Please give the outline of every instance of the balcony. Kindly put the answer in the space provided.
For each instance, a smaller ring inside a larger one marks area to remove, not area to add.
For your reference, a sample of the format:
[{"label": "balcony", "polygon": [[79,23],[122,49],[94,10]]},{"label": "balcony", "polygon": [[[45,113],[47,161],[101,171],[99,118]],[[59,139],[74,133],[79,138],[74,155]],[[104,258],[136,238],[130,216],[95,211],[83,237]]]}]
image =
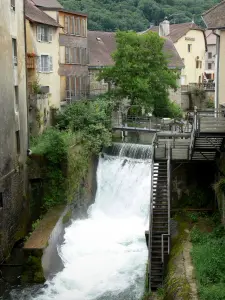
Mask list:
[{"label": "balcony", "polygon": [[27,53],[27,69],[34,69],[32,70],[36,69],[36,54],[32,53]]}]

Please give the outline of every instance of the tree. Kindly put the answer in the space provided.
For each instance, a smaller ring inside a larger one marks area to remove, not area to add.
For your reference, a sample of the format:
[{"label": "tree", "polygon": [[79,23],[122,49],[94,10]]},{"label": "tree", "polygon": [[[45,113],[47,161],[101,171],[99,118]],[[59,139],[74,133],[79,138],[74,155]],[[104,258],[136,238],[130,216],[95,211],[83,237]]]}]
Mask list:
[{"label": "tree", "polygon": [[138,34],[134,32],[126,32],[118,31],[116,35],[117,49],[112,56],[115,63],[114,65],[103,70],[100,75],[100,79],[104,79],[113,82],[116,87],[115,91],[120,98],[128,98],[132,104],[142,105],[147,110],[161,106],[165,107],[169,103],[168,92],[169,88],[176,88],[176,80],[178,77],[177,73],[173,70],[168,69],[167,64],[167,58],[163,51],[164,39],[159,37],[157,33],[151,32],[143,34]]}]

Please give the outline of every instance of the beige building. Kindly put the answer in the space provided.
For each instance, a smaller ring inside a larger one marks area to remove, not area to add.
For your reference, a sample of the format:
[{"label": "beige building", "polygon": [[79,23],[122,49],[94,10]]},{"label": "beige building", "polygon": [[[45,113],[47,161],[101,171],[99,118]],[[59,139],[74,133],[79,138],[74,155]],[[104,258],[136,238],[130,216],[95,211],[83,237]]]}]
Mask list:
[{"label": "beige building", "polygon": [[216,34],[215,36],[212,30],[206,30],[205,32],[207,43],[207,51],[205,57],[205,78],[208,80],[214,81],[215,75],[215,65],[216,47]]},{"label": "beige building", "polygon": [[[90,54],[89,72],[90,80],[90,95],[93,96],[101,94],[107,92],[109,88],[108,83],[104,82],[104,80],[98,81],[98,75],[102,68],[113,65],[113,60],[111,55],[116,49],[116,44],[115,33],[111,32],[93,31],[88,31],[88,46]],[[171,40],[165,37],[164,51],[168,56],[168,67],[172,69],[177,69],[181,70],[184,66],[182,61]],[[179,87],[176,91],[170,91],[170,96],[171,100],[176,102],[181,106],[181,91]],[[178,81],[178,87],[180,84]]]},{"label": "beige building", "polygon": [[60,24],[60,27],[58,43],[59,50],[58,69],[58,74],[60,77],[60,82],[58,86],[61,89],[59,94],[61,105],[75,101],[89,96],[88,60],[87,41],[87,15],[82,13],[67,10],[62,7],[57,0],[33,0],[36,6],[53,19]]},{"label": "beige building", "polygon": [[160,36],[164,36],[171,39],[185,66],[181,72],[181,85],[185,85],[202,83],[204,78],[205,62],[205,53],[207,49],[205,34],[203,30],[194,23],[170,24],[168,20],[164,20],[159,26],[154,26],[147,30],[158,32]]},{"label": "beige building", "polygon": [[24,1],[0,0],[0,25],[1,29],[0,38],[0,67],[1,71],[0,88],[0,110],[1,114],[0,123],[0,263],[8,256],[16,241],[20,240],[26,233],[26,226],[29,216],[29,211],[27,193],[27,185],[26,164],[28,144],[27,119],[26,73],[26,65],[24,19]]},{"label": "beige building", "polygon": [[225,76],[225,57],[224,53],[225,49],[225,1],[220,2],[220,3],[213,7],[203,14],[203,18],[205,23],[209,30],[212,30],[214,35],[216,36],[216,44],[215,67],[215,108],[219,108],[220,103],[221,104],[225,105],[225,86],[224,82]]}]

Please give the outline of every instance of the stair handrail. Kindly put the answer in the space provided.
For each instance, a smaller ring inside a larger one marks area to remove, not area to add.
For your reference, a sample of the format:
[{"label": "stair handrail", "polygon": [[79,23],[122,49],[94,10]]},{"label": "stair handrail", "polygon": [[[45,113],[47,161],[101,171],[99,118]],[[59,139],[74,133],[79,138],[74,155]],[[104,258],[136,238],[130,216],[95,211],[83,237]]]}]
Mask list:
[{"label": "stair handrail", "polygon": [[168,245],[167,250],[169,256],[170,250],[170,238],[171,234],[170,229],[170,215],[171,203],[170,205],[171,199],[171,195],[170,191],[171,187],[171,153],[172,149],[170,144],[168,142],[167,148],[168,152],[167,150],[167,194],[168,218],[168,233],[166,234],[162,234],[161,239],[161,252],[162,264],[164,264],[164,238],[167,237],[168,239]]},{"label": "stair handrail", "polygon": [[151,171],[151,192],[150,196],[149,219],[149,223],[148,248],[148,284],[149,292],[151,289],[151,266],[152,248],[152,233],[153,215],[153,189],[154,171],[154,161],[155,147],[155,143],[157,138],[157,134],[155,134],[152,141],[152,152]]}]

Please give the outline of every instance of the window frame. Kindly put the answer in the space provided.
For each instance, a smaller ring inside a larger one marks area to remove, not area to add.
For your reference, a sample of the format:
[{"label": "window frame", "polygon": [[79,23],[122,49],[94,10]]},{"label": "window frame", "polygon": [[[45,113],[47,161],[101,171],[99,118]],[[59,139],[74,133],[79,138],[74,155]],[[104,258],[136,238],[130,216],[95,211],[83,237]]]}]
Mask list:
[{"label": "window frame", "polygon": [[[37,34],[36,32],[37,37],[37,41],[39,42],[48,43],[52,43],[53,37],[53,28],[51,26],[42,24],[38,24],[40,25],[37,25],[37,30],[36,28]],[[46,40],[45,38],[46,36]]]},{"label": "window frame", "polygon": [[[212,70],[212,63],[208,63],[208,67],[207,65],[208,69],[208,70]],[[210,67],[209,68],[209,66],[210,66]]]},{"label": "window frame", "polygon": [[18,63],[18,59],[17,48],[17,40],[16,38],[12,38],[12,43],[13,59],[13,66],[16,67],[17,67]]},{"label": "window frame", "polygon": [[[48,54],[43,53],[39,55],[38,60],[38,72],[41,73],[52,73],[53,71],[53,58],[52,56]],[[44,67],[43,69],[43,64],[42,57],[47,57],[47,61],[48,69]]]},{"label": "window frame", "polygon": [[208,59],[212,59],[212,52],[208,52]]}]

